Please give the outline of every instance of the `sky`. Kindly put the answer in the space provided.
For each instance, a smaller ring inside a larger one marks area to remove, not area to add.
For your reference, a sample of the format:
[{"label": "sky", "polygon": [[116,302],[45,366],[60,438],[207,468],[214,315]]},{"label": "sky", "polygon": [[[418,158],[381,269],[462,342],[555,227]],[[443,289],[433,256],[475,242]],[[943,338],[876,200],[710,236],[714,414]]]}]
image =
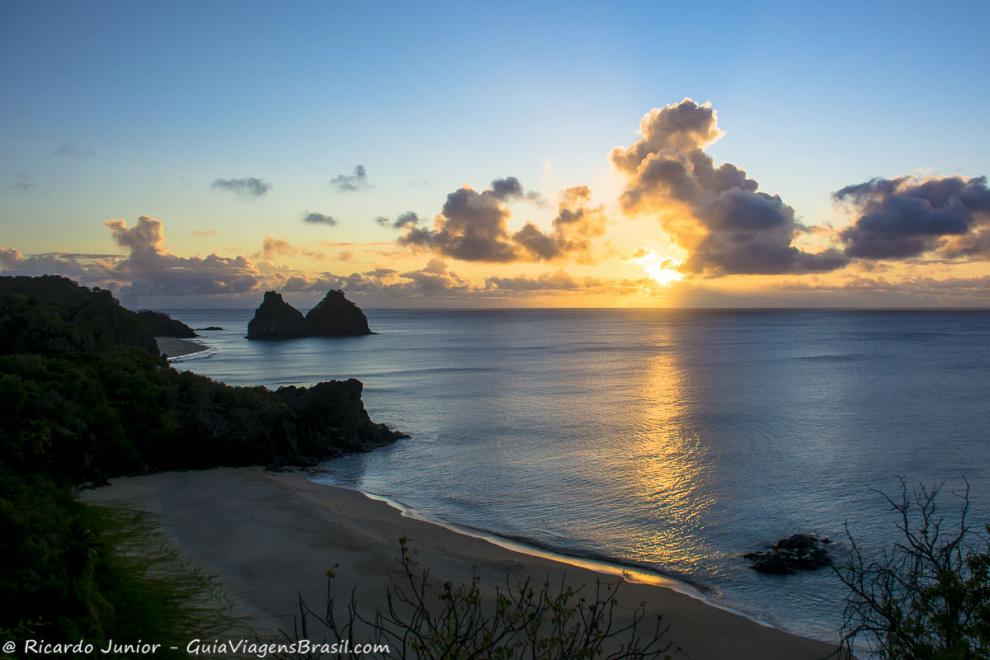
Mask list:
[{"label": "sky", "polygon": [[990,130],[990,43],[985,37],[990,3],[605,3],[61,2],[4,0],[0,8],[0,271],[7,275],[54,273],[113,290],[128,306],[251,307],[271,288],[305,307],[334,287],[370,307],[930,307],[990,307]]}]

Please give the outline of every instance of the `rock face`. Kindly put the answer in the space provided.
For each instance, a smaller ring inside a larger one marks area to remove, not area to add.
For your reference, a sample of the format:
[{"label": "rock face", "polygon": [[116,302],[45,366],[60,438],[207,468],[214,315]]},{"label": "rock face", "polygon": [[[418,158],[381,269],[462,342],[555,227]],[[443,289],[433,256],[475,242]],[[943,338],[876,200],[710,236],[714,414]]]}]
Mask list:
[{"label": "rock face", "polygon": [[367,318],[357,305],[346,299],[343,292],[338,290],[330,290],[322,301],[309,311],[305,317],[308,334],[312,336],[351,336],[372,334],[369,328]]},{"label": "rock face", "polygon": [[136,312],[150,335],[157,337],[192,338],[197,337],[196,332],[191,328],[182,322],[172,318],[167,314],[162,312],[147,310]]},{"label": "rock face", "polygon": [[368,451],[408,436],[371,420],[362,403],[363,384],[354,378],[346,381],[326,381],[307,388],[290,386],[279,388],[275,393],[295,414],[294,425],[295,436],[292,455],[315,456],[321,459],[350,452]]},{"label": "rock face", "polygon": [[307,335],[306,321],[301,313],[283,300],[281,295],[274,291],[269,291],[264,294],[263,302],[256,311],[253,319],[248,323],[247,339],[282,339],[303,337]]},{"label": "rock face", "polygon": [[326,294],[325,298],[304,317],[301,313],[282,299],[281,295],[273,291],[266,292],[264,299],[248,326],[247,339],[287,339],[305,337],[336,337],[374,334],[369,329],[367,318],[357,305],[346,299],[342,291],[332,290]]},{"label": "rock face", "polygon": [[752,561],[751,568],[759,572],[773,574],[792,574],[798,571],[812,570],[831,565],[832,561],[827,546],[831,543],[830,539],[820,537],[816,534],[803,534],[799,533],[778,541],[772,545],[770,551],[746,553],[743,557]]}]

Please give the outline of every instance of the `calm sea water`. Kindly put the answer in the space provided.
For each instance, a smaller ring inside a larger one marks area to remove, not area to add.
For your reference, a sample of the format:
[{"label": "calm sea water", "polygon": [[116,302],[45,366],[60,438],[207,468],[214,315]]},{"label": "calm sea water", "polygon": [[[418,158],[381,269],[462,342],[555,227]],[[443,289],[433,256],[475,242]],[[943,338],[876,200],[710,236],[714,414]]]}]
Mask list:
[{"label": "calm sea water", "polygon": [[392,447],[327,463],[327,480],[391,498],[438,519],[529,541],[559,551],[648,567],[704,585],[711,600],[791,631],[831,640],[841,617],[842,590],[830,570],[785,577],[757,575],[739,555],[794,532],[813,531],[841,539],[845,521],[863,543],[872,548],[893,538],[893,519],[872,487],[896,492],[898,474],[913,482],[970,479],[974,498],[974,520],[990,520],[990,447],[986,425],[990,399],[990,312],[689,311],[369,311],[375,336],[266,343],[243,340],[250,311],[173,311],[173,315],[194,326],[220,325],[225,331],[202,333],[214,352],[175,364],[232,384],[303,385],[334,378],[357,377],[365,383],[365,403],[373,418],[412,434]]}]

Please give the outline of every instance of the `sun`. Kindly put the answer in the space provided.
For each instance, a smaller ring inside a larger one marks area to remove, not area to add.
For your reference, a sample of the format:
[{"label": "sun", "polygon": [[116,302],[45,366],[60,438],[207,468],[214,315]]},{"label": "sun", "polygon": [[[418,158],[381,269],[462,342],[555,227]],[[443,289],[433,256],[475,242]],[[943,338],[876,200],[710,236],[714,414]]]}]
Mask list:
[{"label": "sun", "polygon": [[673,259],[663,259],[651,251],[631,260],[642,266],[648,276],[662,286],[668,286],[682,280],[685,275],[676,269],[680,262]]}]

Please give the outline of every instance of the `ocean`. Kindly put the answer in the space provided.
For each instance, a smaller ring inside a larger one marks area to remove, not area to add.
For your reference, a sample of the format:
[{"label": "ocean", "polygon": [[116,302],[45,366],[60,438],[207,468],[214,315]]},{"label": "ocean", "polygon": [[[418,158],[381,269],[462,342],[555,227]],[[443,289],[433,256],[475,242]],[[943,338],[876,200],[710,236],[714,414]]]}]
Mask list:
[{"label": "ocean", "polygon": [[327,462],[317,479],[385,497],[432,518],[567,554],[649,569],[694,585],[704,598],[780,628],[826,640],[834,639],[841,617],[844,591],[831,569],[787,576],[758,575],[740,555],[794,533],[815,531],[839,541],[833,549],[841,560],[845,524],[869,552],[895,539],[894,518],[877,490],[898,494],[900,476],[910,484],[946,482],[948,514],[957,503],[949,493],[970,480],[973,522],[990,521],[990,446],[987,436],[990,389],[990,312],[828,311],[507,310],[487,311],[367,310],[374,336],[253,343],[243,339],[252,310],[168,310],[193,327],[222,326],[225,330],[201,333],[210,351],[176,361],[174,365],[235,385],[308,385],[322,380],[355,377],[365,382],[364,401],[372,417],[411,435],[384,449]]}]

